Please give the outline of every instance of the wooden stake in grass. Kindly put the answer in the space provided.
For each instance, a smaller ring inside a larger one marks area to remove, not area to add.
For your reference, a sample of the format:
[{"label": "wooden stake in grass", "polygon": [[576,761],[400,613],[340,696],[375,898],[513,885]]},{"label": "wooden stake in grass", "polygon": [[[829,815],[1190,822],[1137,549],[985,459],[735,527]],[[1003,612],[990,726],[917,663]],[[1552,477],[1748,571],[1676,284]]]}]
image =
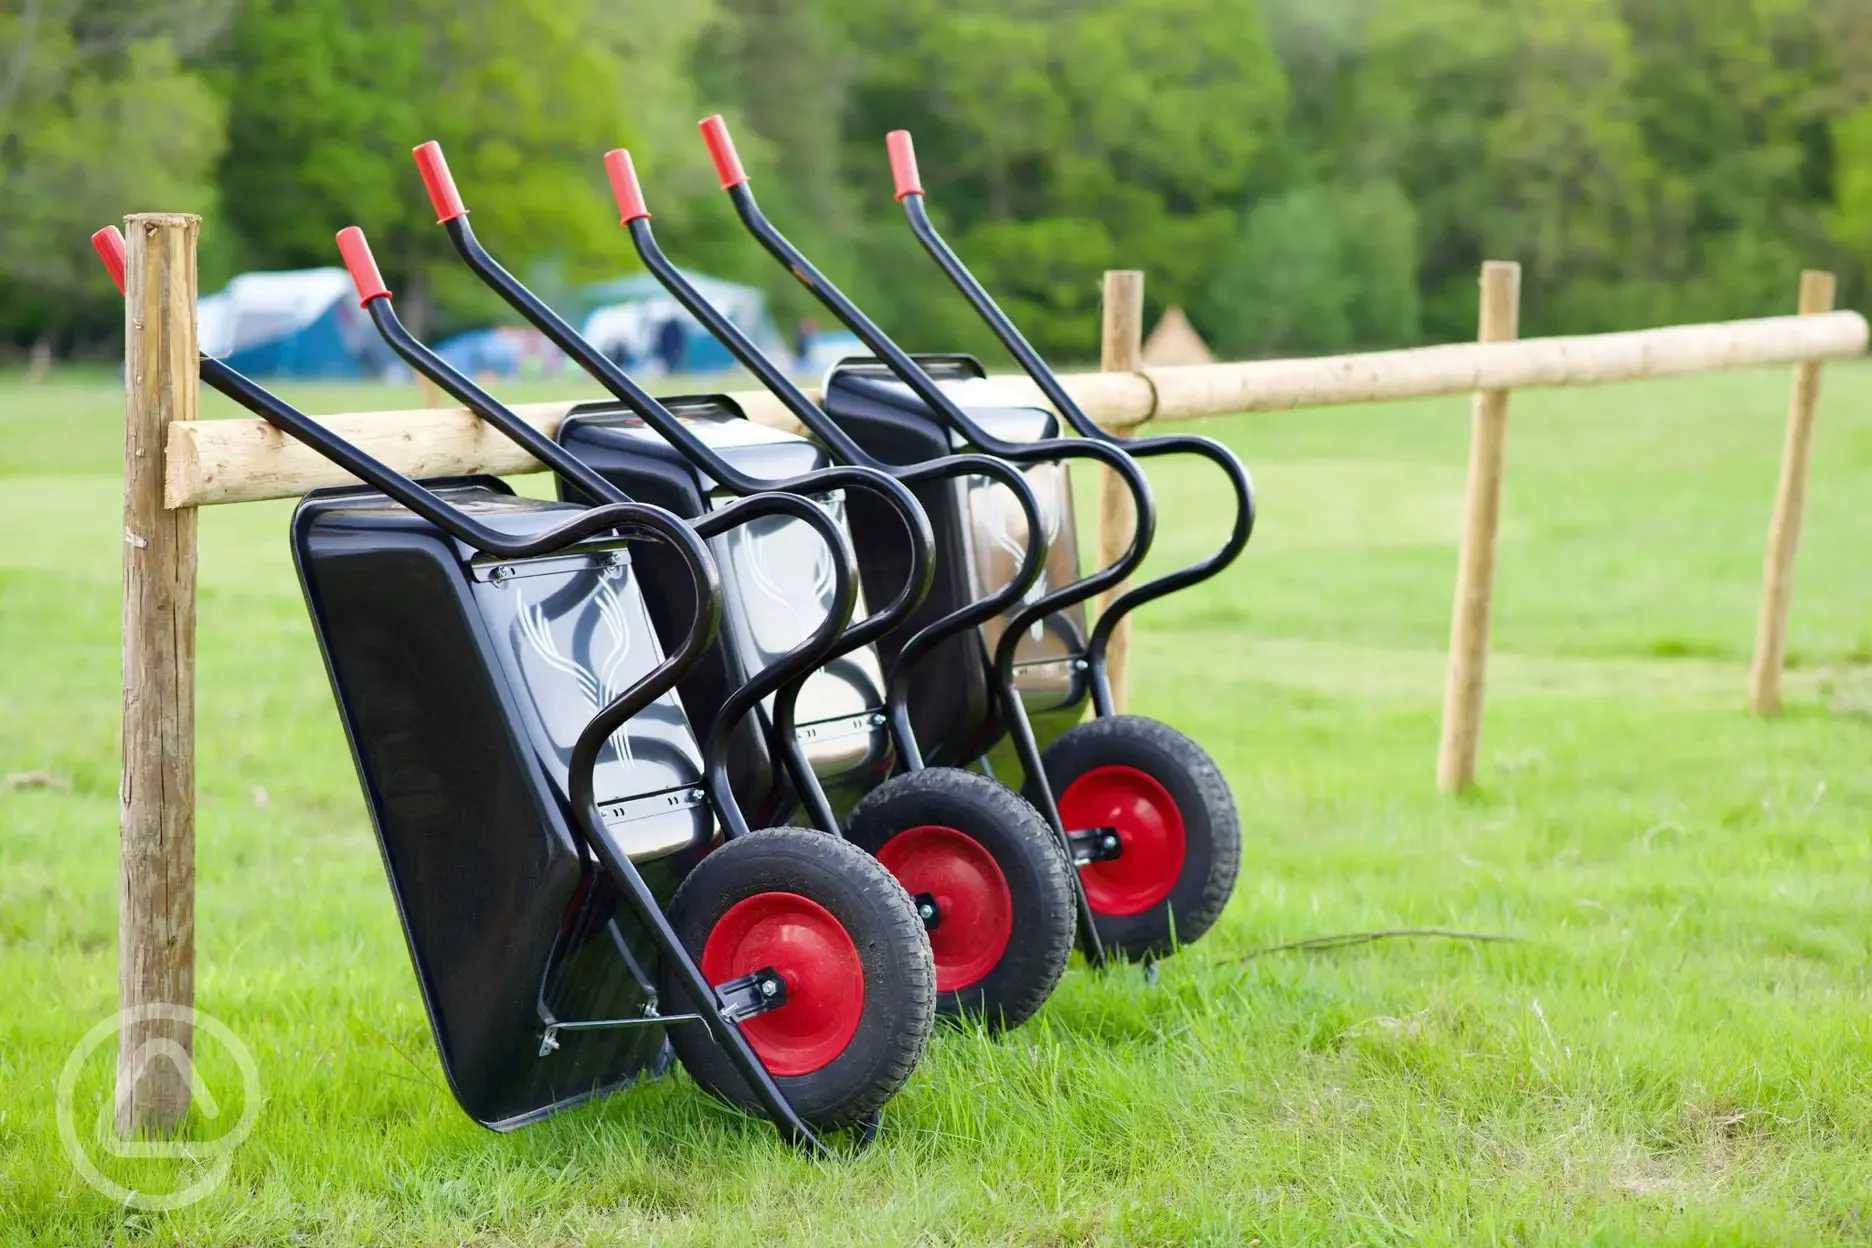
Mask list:
[{"label": "wooden stake in grass", "polygon": [[[1107,271],[1104,276],[1100,371],[1105,372],[1138,373],[1142,368],[1144,274],[1139,271]],[[1108,566],[1122,556],[1131,541],[1136,524],[1135,503],[1129,488],[1117,474],[1106,470],[1101,477],[1098,558],[1101,567]],[[1128,701],[1128,661],[1130,621],[1121,620],[1109,639],[1105,657],[1115,713],[1124,714]],[[1127,580],[1106,591],[1100,598],[1101,608],[1109,606],[1130,584]]]},{"label": "wooden stake in grass", "polygon": [[[158,1004],[192,1007],[194,991],[194,686],[197,556],[195,511],[164,509],[164,451],[169,425],[198,415],[197,283],[196,256],[200,217],[184,214],[139,214],[126,218],[126,427],[124,473],[122,766],[120,796],[120,1003],[127,1012]],[[185,1022],[131,1015],[120,1032],[115,1119],[121,1136],[170,1134],[180,1126],[189,1109],[193,1029]]]},{"label": "wooden stake in grass", "polygon": [[[1474,782],[1485,696],[1486,663],[1502,493],[1509,391],[1491,390],[1474,395],[1466,506],[1452,619],[1449,661],[1437,771],[1438,788],[1446,793],[1466,788]],[[1493,261],[1485,263],[1481,277],[1480,342],[1506,342],[1518,337],[1519,264]]]},{"label": "wooden stake in grass", "polygon": [[[1750,674],[1749,709],[1758,716],[1773,716],[1781,710],[1780,678],[1785,659],[1788,617],[1809,472],[1812,438],[1822,378],[1822,362],[1817,359],[1796,363],[1776,498],[1768,532],[1763,589]],[[1815,270],[1802,273],[1798,310],[1805,317],[1832,312],[1836,294],[1835,275]]]}]

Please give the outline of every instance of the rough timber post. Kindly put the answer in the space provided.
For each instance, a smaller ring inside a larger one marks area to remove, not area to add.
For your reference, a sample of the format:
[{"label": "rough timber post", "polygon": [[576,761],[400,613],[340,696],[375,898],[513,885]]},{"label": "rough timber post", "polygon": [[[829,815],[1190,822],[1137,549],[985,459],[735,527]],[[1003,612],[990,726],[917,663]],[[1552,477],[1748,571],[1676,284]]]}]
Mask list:
[{"label": "rough timber post", "polygon": [[[1491,389],[1474,395],[1465,518],[1452,617],[1449,661],[1437,771],[1438,788],[1449,793],[1469,787],[1474,782],[1485,696],[1486,664],[1502,493],[1509,392]],[[1520,268],[1516,263],[1489,261],[1481,271],[1480,342],[1507,342],[1517,338]]]},{"label": "rough timber post", "polygon": [[[1138,373],[1142,369],[1143,307],[1144,274],[1138,271],[1107,271],[1104,276],[1100,367],[1103,372]],[[1130,543],[1136,523],[1135,504],[1129,489],[1117,474],[1107,471],[1101,475],[1098,557],[1100,566],[1108,566],[1122,555]],[[1108,640],[1107,667],[1115,712],[1122,714],[1127,709],[1130,620],[1121,620]],[[1107,606],[1129,586],[1124,581],[1101,596],[1101,606]]]},{"label": "rough timber post", "polygon": [[[1760,717],[1778,714],[1781,708],[1781,674],[1785,659],[1788,617],[1809,472],[1813,432],[1822,376],[1822,361],[1815,359],[1796,363],[1777,492],[1768,535],[1762,596],[1750,673],[1749,710]],[[1834,274],[1808,270],[1802,274],[1798,308],[1801,316],[1819,315],[1833,310],[1837,288]]]},{"label": "rough timber post", "polygon": [[[164,509],[164,450],[170,423],[197,417],[196,252],[200,218],[184,214],[139,214],[126,218],[126,418],[123,547],[123,706],[120,805],[120,1005],[128,1012],[155,1005],[192,1007],[194,991],[194,690],[197,555],[195,510]],[[189,1110],[193,1034],[187,1022],[130,1015],[119,1035],[115,1124],[121,1136],[162,1135],[176,1131]]]}]

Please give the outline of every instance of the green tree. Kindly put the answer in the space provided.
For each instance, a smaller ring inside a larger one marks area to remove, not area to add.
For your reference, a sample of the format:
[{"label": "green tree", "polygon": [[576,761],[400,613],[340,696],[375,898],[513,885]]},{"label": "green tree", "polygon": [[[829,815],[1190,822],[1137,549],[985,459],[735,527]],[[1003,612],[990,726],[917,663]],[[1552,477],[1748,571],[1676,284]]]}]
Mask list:
[{"label": "green tree", "polygon": [[[219,58],[229,104],[230,140],[220,179],[228,217],[256,265],[320,265],[334,262],[333,233],[347,224],[362,224],[418,326],[432,300],[464,313],[486,314],[494,305],[449,252],[411,163],[410,147],[431,138],[441,140],[481,233],[512,264],[553,260],[564,273],[613,272],[630,266],[604,186],[600,155],[610,146],[631,145],[650,186],[670,167],[694,169],[701,159],[693,143],[676,142],[676,120],[691,100],[680,67],[708,12],[704,6],[607,3],[603,0],[508,0],[463,6],[458,0],[247,0]],[[657,206],[680,217],[681,196],[667,196]]]},{"label": "green tree", "polygon": [[1215,347],[1226,357],[1332,353],[1354,348],[1407,345],[1418,337],[1420,322],[1417,264],[1417,222],[1411,204],[1396,185],[1382,182],[1360,186],[1306,187],[1260,202],[1245,218],[1239,237],[1224,251],[1194,312]]},{"label": "green tree", "polygon": [[1675,297],[1658,300],[1648,320],[1757,315],[1786,303],[1797,269],[1817,261],[1824,244],[1819,208],[1829,193],[1831,155],[1820,119],[1838,76],[1817,5],[1808,0],[1622,0],[1639,69],[1628,86],[1647,147],[1666,186],[1670,225],[1650,257],[1636,257],[1646,279]]},{"label": "green tree", "polygon": [[43,0],[0,13],[0,329],[36,341],[36,360],[43,363],[57,338],[75,330],[104,335],[121,322],[121,305],[88,247],[88,234],[134,210],[208,211],[214,203],[213,170],[223,143],[223,113],[214,92],[183,64],[182,55],[216,28],[221,6],[196,0],[132,7],[94,0]]},{"label": "green tree", "polygon": [[[855,188],[843,177],[842,144],[851,83],[857,72],[858,54],[844,22],[829,0],[722,0],[715,20],[696,44],[695,78],[703,109],[728,116],[744,163],[755,181],[764,211],[853,298],[868,306],[878,301],[880,284],[859,260],[866,223]],[[760,284],[772,294],[775,316],[784,324],[807,316],[822,324],[829,319],[812,296],[754,245],[719,194],[698,209],[687,239],[693,252],[715,272]]]},{"label": "green tree", "polygon": [[1867,270],[1872,270],[1872,107],[1865,107],[1841,119],[1832,126],[1832,142],[1837,162],[1835,180],[1837,201],[1828,221],[1835,239]]},{"label": "green tree", "polygon": [[[1620,282],[1631,257],[1645,254],[1657,241],[1658,183],[1629,99],[1634,69],[1628,33],[1611,0],[1428,0],[1384,5],[1374,19],[1357,95],[1362,159],[1391,171],[1417,208],[1422,224],[1426,326],[1437,339],[1473,334],[1476,266],[1486,257],[1523,261],[1529,329],[1552,325],[1544,317],[1562,291]],[[1581,306],[1581,318],[1598,314]]]},{"label": "green tree", "polygon": [[1341,239],[1329,192],[1310,186],[1264,201],[1246,216],[1239,239],[1224,255],[1208,291],[1197,307],[1197,320],[1224,358],[1333,352],[1345,348],[1352,335],[1346,309],[1354,296],[1344,277],[1341,261]]},{"label": "green tree", "polygon": [[[876,202],[889,203],[881,135],[902,126],[916,133],[924,180],[940,221],[984,281],[1030,328],[1043,349],[1083,357],[1094,349],[1099,270],[1112,263],[1149,270],[1154,300],[1183,302],[1203,286],[1213,253],[1234,233],[1236,206],[1285,109],[1285,85],[1253,0],[920,0],[884,7],[853,0],[847,16],[865,53],[852,110],[850,176]],[[906,268],[898,285],[897,320],[927,334],[938,327],[928,318],[950,297]],[[907,252],[891,252],[891,264],[918,264]]]},{"label": "green tree", "polygon": [[1340,266],[1352,294],[1346,317],[1354,347],[1386,347],[1410,345],[1419,339],[1423,325],[1419,283],[1418,223],[1416,210],[1400,186],[1391,181],[1376,181],[1341,189],[1335,197],[1333,219],[1340,232]]}]

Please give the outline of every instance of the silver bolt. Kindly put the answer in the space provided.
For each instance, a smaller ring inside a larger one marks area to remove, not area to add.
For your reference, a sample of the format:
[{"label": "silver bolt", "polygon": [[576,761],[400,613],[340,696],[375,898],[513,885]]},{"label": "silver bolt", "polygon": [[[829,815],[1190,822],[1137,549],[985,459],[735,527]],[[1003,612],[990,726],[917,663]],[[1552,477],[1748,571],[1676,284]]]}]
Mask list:
[{"label": "silver bolt", "polygon": [[770,979],[765,979],[760,982],[760,993],[765,998],[771,998],[775,996],[778,990],[778,986],[776,982]]}]

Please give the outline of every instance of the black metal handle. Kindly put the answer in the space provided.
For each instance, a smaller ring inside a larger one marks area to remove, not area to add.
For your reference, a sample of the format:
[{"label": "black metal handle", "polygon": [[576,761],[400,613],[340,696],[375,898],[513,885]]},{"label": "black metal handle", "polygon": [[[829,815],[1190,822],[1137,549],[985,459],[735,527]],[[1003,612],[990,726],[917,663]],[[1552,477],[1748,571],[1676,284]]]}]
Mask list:
[{"label": "black metal handle", "polygon": [[[596,349],[492,257],[474,234],[438,144],[418,146],[414,154],[440,221],[469,268],[660,435],[731,491],[825,488],[826,471],[781,482],[761,481],[736,471],[608,358]],[[910,484],[962,475],[988,476],[1009,487],[1026,517],[1030,535],[1043,532],[1038,501],[1022,473],[987,458],[953,456],[899,470],[875,461],[803,397],[730,322],[697,295],[665,259],[663,267],[687,292],[672,287],[679,299],[765,382],[779,382],[777,392],[814,433],[830,432],[830,449],[857,469],[868,469]],[[947,637],[982,624],[1014,606],[1043,574],[1046,551],[1042,542],[1030,541],[1012,581],[997,593],[928,624],[899,648],[886,679],[886,719],[901,759],[912,769],[923,766],[907,703],[910,677],[919,662]],[[880,491],[899,512],[912,539],[912,568],[897,599],[861,624],[858,638],[830,658],[885,634],[920,604],[933,577],[933,537],[927,519],[906,489],[866,479],[859,486]],[[619,160],[629,174],[630,204],[619,198],[627,223],[648,219],[626,153],[614,152],[606,157],[616,179]],[[788,740],[781,745],[793,772],[798,752]],[[824,824],[830,808],[821,800],[815,804],[815,817]],[[799,782],[810,803],[816,781]]]},{"label": "black metal handle", "polygon": [[[1072,427],[1084,437],[1119,446],[1134,459],[1184,453],[1208,459],[1223,471],[1234,494],[1235,514],[1229,539],[1207,559],[1128,590],[1102,612],[1090,641],[1088,657],[1102,658],[1115,625],[1130,611],[1147,602],[1211,578],[1232,564],[1248,543],[1254,520],[1254,499],[1251,478],[1237,456],[1218,441],[1197,435],[1179,434],[1120,440],[1087,416],[1049,366],[941,236],[927,213],[925,193],[914,177],[914,157],[910,155],[911,183],[901,187],[898,196],[915,237],[1017,362]],[[1097,664],[1094,692],[1100,714],[1111,714],[1109,682],[1104,678],[1102,662]],[[891,151],[895,166],[909,150],[908,134],[901,131],[893,133]]]},{"label": "black metal handle", "polygon": [[[1071,457],[1092,458],[1114,470],[1125,482],[1136,504],[1137,524],[1126,552],[1110,566],[1044,597],[1016,615],[1001,638],[995,660],[1001,702],[1022,768],[1031,776],[1044,777],[1045,769],[1028,715],[1011,678],[1012,661],[1021,631],[1047,614],[1085,600],[1122,581],[1144,560],[1154,533],[1155,514],[1148,483],[1134,461],[1104,443],[1088,439],[1051,439],[1029,444],[1008,444],[982,431],[909,355],[893,342],[831,283],[763,216],[738,166],[723,170],[723,182],[740,218],[757,240],[888,366],[950,429],[982,449],[1019,463]],[[1106,959],[1089,901],[1075,873],[1074,886],[1079,943],[1089,962],[1100,966]],[[1064,852],[1071,853],[1066,831],[1049,785],[1036,785],[1037,805]],[[724,146],[733,157],[720,118],[710,118],[702,127],[721,168]],[[1088,652],[1095,696],[1109,706],[1110,694],[1099,652]],[[890,401],[875,382],[853,377],[849,383]]]},{"label": "black metal handle", "polygon": [[1015,467],[983,455],[953,455],[909,466],[889,466],[871,456],[795,386],[735,324],[704,298],[660,249],[646,215],[626,220],[634,245],[647,268],[686,309],[730,350],[731,354],[780,398],[792,413],[839,458],[877,468],[911,484],[971,476],[985,478],[1009,488],[1023,513],[1030,536],[1013,579],[998,591],[931,622],[905,642],[894,659],[886,681],[887,718],[900,755],[912,770],[923,765],[908,710],[910,680],[919,663],[947,638],[983,624],[1017,605],[1042,574],[1047,553],[1039,501],[1026,477]]},{"label": "black metal handle", "polygon": [[[550,553],[601,533],[638,534],[665,541],[683,560],[691,576],[698,607],[682,643],[657,666],[598,712],[575,746],[568,784],[575,811],[589,805],[597,747],[625,722],[675,687],[697,664],[718,633],[722,609],[720,574],[701,534],[664,509],[623,499],[575,513],[567,522],[530,537],[514,537],[485,526],[435,493],[341,438],[220,360],[202,355],[198,361],[201,380],[476,551],[502,558],[524,558]],[[94,234],[93,243],[115,278],[121,273],[122,239],[113,229]]]},{"label": "black metal handle", "polygon": [[[606,531],[650,537],[661,532],[640,520],[647,515],[672,516],[662,509],[636,502],[575,512],[567,522],[526,538],[502,533],[479,522],[435,493],[351,444],[217,359],[201,357],[200,376],[205,383],[471,548],[499,558],[526,558],[550,553]],[[711,570],[709,583],[712,592],[719,593],[719,576]]]},{"label": "black metal handle", "polygon": [[[1087,600],[1125,580],[1146,558],[1155,530],[1155,507],[1148,482],[1134,461],[1102,440],[1056,438],[1016,444],[994,437],[972,420],[915,360],[892,341],[765,218],[745,180],[727,187],[739,217],[756,239],[870,349],[948,427],[974,447],[1014,463],[1034,463],[1076,458],[1092,459],[1118,474],[1132,495],[1137,521],[1127,550],[1110,566],[1072,583],[1031,604],[1009,626],[1008,634],[1016,634],[1045,615]],[[849,384],[890,401],[889,388],[863,378],[852,378]]]},{"label": "black metal handle", "polygon": [[[857,600],[856,560],[841,526],[823,509],[802,495],[768,492],[741,499],[689,523],[705,539],[767,516],[784,515],[810,526],[827,545],[833,564],[833,596],[827,615],[808,637],[732,691],[702,736],[706,785],[728,837],[744,835],[750,830],[731,790],[726,757],[729,733],[770,692],[787,720],[805,680],[839,650]],[[593,497],[613,506],[622,504],[628,496],[568,450],[526,422],[416,339],[399,321],[387,291],[372,293],[364,303],[379,333],[395,353],[459,401]]]},{"label": "black metal handle", "polygon": [[[729,732],[769,693],[775,693],[774,721],[791,733],[797,699],[803,683],[840,648],[840,635],[847,629],[857,600],[855,557],[842,527],[826,511],[801,495],[769,492],[738,499],[694,522],[698,532],[709,537],[768,515],[785,515],[808,524],[828,546],[833,564],[833,600],[819,626],[804,640],[732,691],[712,719],[702,743],[709,784],[729,835],[744,835],[749,829],[732,795],[726,757]],[[839,829],[815,775],[808,769],[805,775],[794,777],[822,830],[836,834]]]},{"label": "black metal handle", "polygon": [[[934,576],[934,535],[926,515],[909,490],[888,475],[865,466],[823,470],[778,482],[745,475],[699,438],[663,404],[636,385],[626,372],[593,346],[498,263],[477,240],[464,215],[445,222],[448,234],[469,268],[541,332],[677,450],[731,493],[746,495],[764,491],[814,493],[843,488],[865,489],[879,495],[900,516],[910,545],[910,570],[896,597],[847,634],[841,654],[876,640],[899,625],[926,598]],[[603,497],[602,476],[561,448],[553,459],[529,446],[529,450],[593,497]],[[540,442],[558,445],[534,431]]]},{"label": "black metal handle", "polygon": [[[660,402],[646,392],[498,263],[479,242],[463,215],[443,221],[452,241],[468,266],[547,337],[679,451],[731,492],[752,493],[761,490],[818,491],[849,486],[875,492],[897,512],[909,539],[911,559],[906,579],[893,600],[847,631],[841,643],[823,657],[828,662],[893,632],[926,598],[934,577],[934,536],[926,514],[903,483],[871,463],[824,470],[781,481],[764,480],[741,473],[699,438]],[[931,628],[923,629],[898,655],[887,682],[887,718],[901,757],[921,763],[906,707],[892,701],[891,690],[908,685],[893,678],[905,668],[904,652],[920,657],[942,638],[978,621],[955,622],[954,615],[936,622],[937,635],[932,641],[919,641]],[[795,779],[821,827],[830,820],[830,807],[816,791],[817,780],[796,774]],[[567,477],[596,495],[598,475],[573,457],[579,468]],[[1031,558],[1031,574],[1008,601],[1017,598],[1043,571],[1044,550]],[[797,771],[788,752],[789,772]]]}]

